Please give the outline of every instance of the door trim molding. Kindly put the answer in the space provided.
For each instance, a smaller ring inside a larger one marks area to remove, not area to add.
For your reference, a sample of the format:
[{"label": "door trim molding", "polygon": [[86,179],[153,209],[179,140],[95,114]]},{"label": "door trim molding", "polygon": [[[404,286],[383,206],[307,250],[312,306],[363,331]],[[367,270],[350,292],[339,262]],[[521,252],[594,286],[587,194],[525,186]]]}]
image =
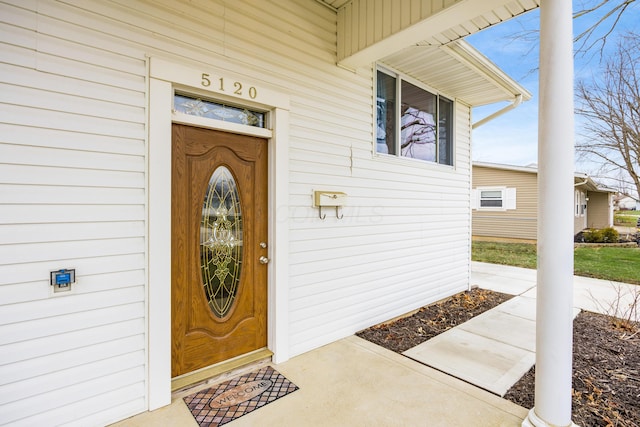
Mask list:
[{"label": "door trim molding", "polygon": [[[273,362],[279,363],[289,359],[288,326],[288,195],[289,97],[250,77],[205,65],[188,66],[152,56],[148,61],[148,89],[147,93],[148,123],[146,167],[147,209],[147,278],[146,283],[147,299],[147,407],[152,410],[171,403],[171,145],[171,125],[173,121],[194,121],[172,113],[174,89],[178,89],[248,107],[261,109],[269,113],[267,127],[272,135],[268,138],[269,240],[268,291],[268,348],[273,354]],[[257,88],[257,96],[250,98],[247,91],[243,96],[230,95],[214,88],[201,86],[203,73],[230,81],[241,80],[244,86]],[[192,125],[228,131],[237,131],[216,120],[196,120]],[[244,126],[241,132],[247,134],[258,132],[262,138],[266,130]]]}]

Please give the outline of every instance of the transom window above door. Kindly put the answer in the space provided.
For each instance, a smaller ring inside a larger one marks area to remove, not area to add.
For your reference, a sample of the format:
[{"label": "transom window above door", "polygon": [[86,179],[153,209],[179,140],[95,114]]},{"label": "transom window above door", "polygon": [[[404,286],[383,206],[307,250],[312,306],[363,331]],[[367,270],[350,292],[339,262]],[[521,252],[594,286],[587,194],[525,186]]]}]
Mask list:
[{"label": "transom window above door", "polygon": [[376,107],[377,111],[376,132],[376,153],[411,158],[448,165],[453,165],[453,118],[454,105],[453,101],[424,89],[404,80],[401,76],[377,69],[376,82]]},{"label": "transom window above door", "polygon": [[208,118],[245,125],[263,128],[265,127],[265,113],[234,106],[176,93],[174,96],[174,110],[177,112],[195,116]]}]

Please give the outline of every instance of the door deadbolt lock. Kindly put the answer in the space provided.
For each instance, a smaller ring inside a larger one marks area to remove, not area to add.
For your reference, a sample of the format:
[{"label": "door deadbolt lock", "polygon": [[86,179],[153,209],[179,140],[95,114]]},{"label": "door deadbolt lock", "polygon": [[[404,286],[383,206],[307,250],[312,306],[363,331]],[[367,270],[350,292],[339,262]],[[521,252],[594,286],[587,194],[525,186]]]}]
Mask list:
[{"label": "door deadbolt lock", "polygon": [[262,255],[259,259],[259,262],[262,264],[267,264],[269,263],[269,259],[267,257],[263,256]]},{"label": "door deadbolt lock", "polygon": [[260,248],[265,249],[267,248],[267,244],[266,242],[262,242],[259,244]]}]

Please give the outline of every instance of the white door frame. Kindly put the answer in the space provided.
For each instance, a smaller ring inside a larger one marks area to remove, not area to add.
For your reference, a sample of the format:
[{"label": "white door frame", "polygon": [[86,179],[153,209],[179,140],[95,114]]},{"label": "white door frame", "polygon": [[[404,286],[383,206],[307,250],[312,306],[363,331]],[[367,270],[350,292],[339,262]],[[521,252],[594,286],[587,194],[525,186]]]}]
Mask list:
[{"label": "white door frame", "polygon": [[[267,138],[268,142],[269,240],[268,305],[268,348],[274,353],[273,359],[277,364],[289,358],[288,333],[288,170],[289,96],[268,89],[262,84],[244,75],[216,69],[206,65],[186,65],[155,57],[148,60],[148,88],[147,183],[147,333],[147,395],[148,409],[152,410],[171,403],[171,124],[175,122]],[[180,114],[173,112],[173,96],[176,89],[189,93],[268,112],[267,129],[258,128]]]}]

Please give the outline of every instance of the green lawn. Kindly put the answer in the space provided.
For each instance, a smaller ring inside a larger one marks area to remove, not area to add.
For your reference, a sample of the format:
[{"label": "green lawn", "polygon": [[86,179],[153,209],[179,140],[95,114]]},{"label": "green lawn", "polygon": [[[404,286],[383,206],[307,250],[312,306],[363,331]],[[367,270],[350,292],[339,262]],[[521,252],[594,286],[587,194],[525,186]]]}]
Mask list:
[{"label": "green lawn", "polygon": [[[640,284],[640,248],[612,247],[581,247],[574,250],[574,271],[576,275],[636,284]],[[504,243],[473,241],[472,246],[472,260],[476,261],[530,268],[536,268],[536,245],[523,243]]]},{"label": "green lawn", "polygon": [[616,211],[614,214],[614,224],[618,225],[627,226],[634,226],[637,224],[637,220],[640,215],[640,211]]}]

